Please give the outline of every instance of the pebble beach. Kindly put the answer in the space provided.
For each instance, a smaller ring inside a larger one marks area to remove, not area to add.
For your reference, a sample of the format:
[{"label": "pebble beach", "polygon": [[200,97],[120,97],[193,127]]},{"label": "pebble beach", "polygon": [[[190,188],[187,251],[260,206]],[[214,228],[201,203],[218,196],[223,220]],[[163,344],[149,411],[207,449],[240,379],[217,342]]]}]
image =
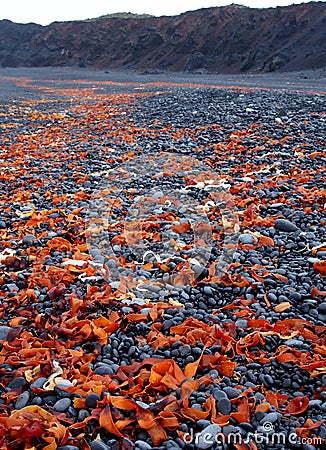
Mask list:
[{"label": "pebble beach", "polygon": [[326,212],[325,208],[326,188],[326,82],[324,73],[235,76],[148,74],[59,69],[0,69],[0,447],[5,450],[96,450],[295,449],[312,450],[325,448],[326,430]]}]

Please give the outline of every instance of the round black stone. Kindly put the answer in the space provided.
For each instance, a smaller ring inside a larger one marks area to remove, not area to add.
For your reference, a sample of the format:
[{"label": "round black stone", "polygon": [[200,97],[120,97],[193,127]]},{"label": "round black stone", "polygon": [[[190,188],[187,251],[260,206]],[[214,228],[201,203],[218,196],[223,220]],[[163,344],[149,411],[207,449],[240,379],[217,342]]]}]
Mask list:
[{"label": "round black stone", "polygon": [[97,407],[97,401],[101,400],[99,395],[95,393],[90,393],[86,398],[86,404],[89,408],[94,409]]}]

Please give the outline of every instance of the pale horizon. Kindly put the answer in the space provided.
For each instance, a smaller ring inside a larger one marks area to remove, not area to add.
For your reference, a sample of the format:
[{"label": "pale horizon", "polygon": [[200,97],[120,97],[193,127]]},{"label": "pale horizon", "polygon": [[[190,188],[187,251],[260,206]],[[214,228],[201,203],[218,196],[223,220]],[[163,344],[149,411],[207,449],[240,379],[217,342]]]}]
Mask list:
[{"label": "pale horizon", "polygon": [[105,0],[82,1],[74,0],[58,0],[55,2],[46,2],[39,0],[12,0],[1,5],[0,20],[5,19],[20,23],[29,23],[33,22],[42,25],[47,25],[56,21],[64,21],[85,20],[95,18],[109,14],[120,13],[149,14],[155,16],[171,16],[180,14],[184,12],[203,8],[225,6],[234,3],[253,8],[271,8],[279,6],[285,6],[310,2],[309,0],[305,1],[299,0],[295,1],[281,0],[267,1],[269,0],[248,0],[237,3],[237,2],[218,0],[188,0],[176,2],[169,0],[159,3],[148,0],[121,0],[117,2]]}]

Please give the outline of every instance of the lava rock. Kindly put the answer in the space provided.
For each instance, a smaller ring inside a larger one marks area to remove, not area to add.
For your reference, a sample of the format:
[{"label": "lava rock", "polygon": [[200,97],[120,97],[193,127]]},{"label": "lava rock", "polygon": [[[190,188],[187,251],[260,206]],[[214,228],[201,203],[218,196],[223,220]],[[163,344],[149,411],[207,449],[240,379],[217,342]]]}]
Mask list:
[{"label": "lava rock", "polygon": [[321,303],[318,307],[318,310],[319,314],[326,314],[326,302]]},{"label": "lava rock", "polygon": [[221,431],[221,427],[215,424],[211,424],[200,432],[196,438],[196,444],[197,448],[202,449],[208,449],[212,447],[216,442],[216,438]]},{"label": "lava rock", "polygon": [[69,407],[70,407],[72,403],[70,399],[68,398],[63,398],[59,400],[53,405],[53,407],[54,409],[59,412],[63,412],[67,411]]},{"label": "lava rock", "polygon": [[287,232],[295,232],[299,230],[297,226],[291,222],[285,219],[278,219],[274,221],[274,226],[278,231]]},{"label": "lava rock", "polygon": [[224,390],[228,397],[232,399],[237,397],[241,394],[241,390],[231,387],[225,387]]},{"label": "lava rock", "polygon": [[19,388],[27,385],[27,382],[25,378],[23,377],[18,377],[14,379],[8,384],[8,388],[13,389]]},{"label": "lava rock", "polygon": [[18,397],[15,403],[15,408],[18,410],[24,408],[28,403],[30,399],[30,393],[27,391],[25,391]]},{"label": "lava rock", "polygon": [[111,448],[103,442],[99,440],[95,440],[90,443],[91,450],[111,450]]},{"label": "lava rock", "polygon": [[79,450],[79,447],[75,447],[77,446],[67,444],[67,445],[62,446],[58,447],[57,446],[57,450]]},{"label": "lava rock", "polygon": [[215,399],[219,401],[219,400],[223,399],[227,399],[228,398],[227,393],[220,389],[214,389],[213,394]]},{"label": "lava rock", "polygon": [[97,402],[100,401],[100,397],[99,395],[95,393],[90,393],[86,398],[86,403],[87,407],[92,408],[90,409],[95,409],[97,406]]},{"label": "lava rock", "polygon": [[37,389],[42,389],[47,380],[47,378],[43,377],[41,377],[37,379],[33,382],[32,387],[32,388]]},{"label": "lava rock", "polygon": [[221,398],[217,403],[217,408],[218,412],[222,413],[223,415],[227,415],[231,413],[231,409],[232,409],[230,400],[227,398]]},{"label": "lava rock", "polygon": [[3,340],[3,341],[7,340],[8,335],[11,328],[7,326],[0,326],[0,341]]},{"label": "lava rock", "polygon": [[263,418],[260,421],[261,424],[271,423],[273,424],[277,422],[278,422],[279,418],[278,414],[275,412],[269,412],[271,413],[264,414]]},{"label": "lava rock", "polygon": [[146,442],[141,440],[137,440],[136,442],[135,440],[136,449],[143,450],[151,450],[152,448],[153,447]]},{"label": "lava rock", "polygon": [[28,234],[24,236],[22,240],[22,244],[25,245],[31,246],[32,245],[36,242],[37,238],[33,235],[32,234]]},{"label": "lava rock", "polygon": [[243,244],[249,244],[253,245],[258,240],[255,238],[256,237],[249,234],[241,234],[239,237],[239,242],[241,242]]}]

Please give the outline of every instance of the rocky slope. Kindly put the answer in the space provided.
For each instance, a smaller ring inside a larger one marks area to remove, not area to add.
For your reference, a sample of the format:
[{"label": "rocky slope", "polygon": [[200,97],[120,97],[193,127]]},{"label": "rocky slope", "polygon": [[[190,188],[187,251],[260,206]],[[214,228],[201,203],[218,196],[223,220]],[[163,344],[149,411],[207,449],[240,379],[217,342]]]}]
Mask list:
[{"label": "rocky slope", "polygon": [[177,71],[204,71],[225,73],[255,71],[282,71],[299,70],[326,66],[326,4],[321,2],[266,9],[253,9],[234,5],[223,7],[202,9],[171,17],[104,16],[95,20],[67,22],[55,22],[45,27],[34,24],[16,24],[6,20],[0,21],[0,65],[5,66],[81,66],[79,67],[154,69]]}]

